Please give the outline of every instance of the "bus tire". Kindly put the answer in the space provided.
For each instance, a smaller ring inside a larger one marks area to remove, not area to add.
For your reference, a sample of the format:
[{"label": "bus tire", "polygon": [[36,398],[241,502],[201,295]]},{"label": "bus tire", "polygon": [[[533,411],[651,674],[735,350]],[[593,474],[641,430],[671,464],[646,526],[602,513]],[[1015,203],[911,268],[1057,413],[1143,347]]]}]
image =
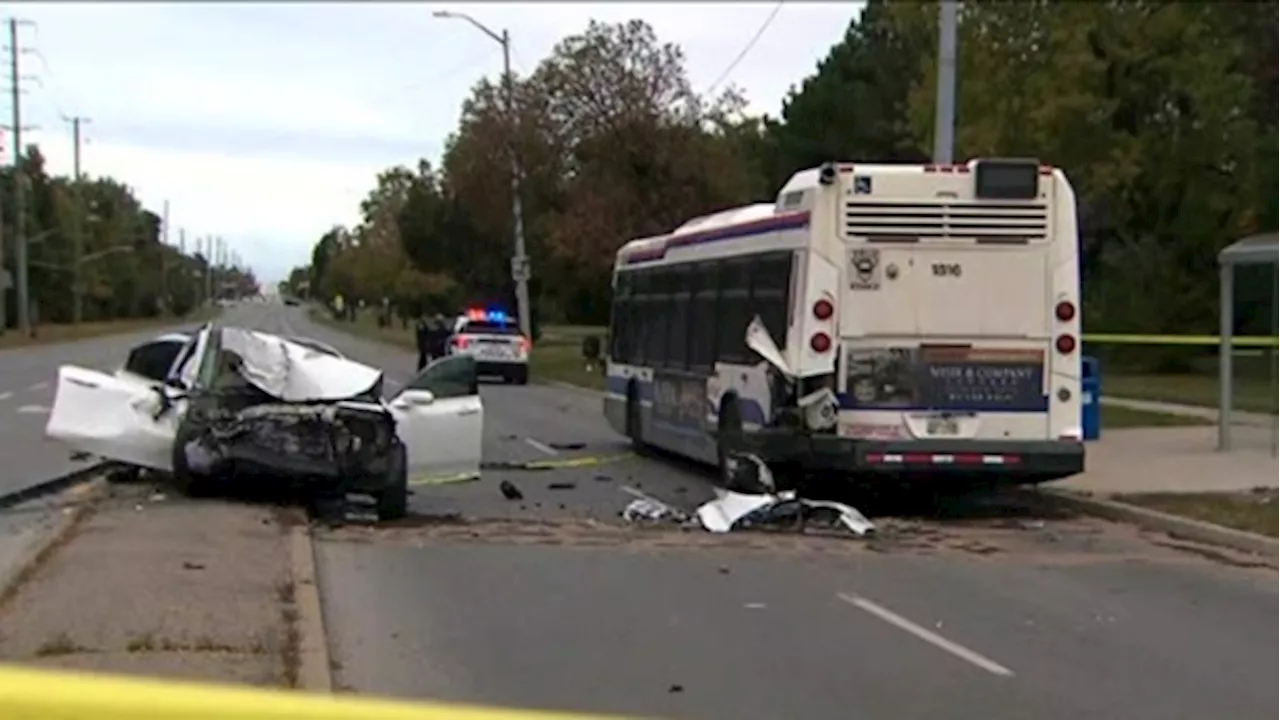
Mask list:
[{"label": "bus tire", "polygon": [[636,449],[643,449],[644,445],[643,434],[642,409],[639,386],[638,381],[632,380],[628,385],[626,407],[626,434],[631,440]]},{"label": "bus tire", "polygon": [[734,490],[737,484],[729,467],[732,452],[740,448],[743,430],[740,404],[736,396],[730,396],[722,401],[718,417],[717,431],[717,469],[720,483],[726,490]]}]

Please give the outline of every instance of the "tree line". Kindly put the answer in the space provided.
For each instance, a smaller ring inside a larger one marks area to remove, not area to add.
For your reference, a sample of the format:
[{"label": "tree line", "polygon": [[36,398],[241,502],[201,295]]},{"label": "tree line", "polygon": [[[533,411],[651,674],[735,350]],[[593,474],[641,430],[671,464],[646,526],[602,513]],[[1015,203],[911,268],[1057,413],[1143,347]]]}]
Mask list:
[{"label": "tree line", "polygon": [[[630,239],[665,232],[694,216],[771,197],[792,172],[827,161],[926,162],[932,145],[938,27],[936,4],[871,0],[811,75],[793,86],[778,117],[748,115],[744,96],[733,86],[711,97],[692,89],[680,47],[662,42],[645,22],[597,23],[559,42],[527,77],[511,78],[511,108],[500,85],[483,79],[472,89],[438,168],[425,160],[384,171],[361,206],[361,220],[353,228],[335,227],[317,241],[309,265],[295,269],[286,286],[322,299],[393,303],[404,314],[456,308],[459,303],[509,299],[512,238],[509,139],[520,159],[525,231],[533,269],[534,314],[546,321],[592,324],[607,322],[610,268],[615,251]],[[1238,238],[1277,226],[1277,2],[1172,3],[1141,0],[1082,2],[968,0],[960,10],[955,158],[998,156],[1035,157],[1064,169],[1079,195],[1085,323],[1090,332],[1217,332],[1216,252]],[[1242,284],[1242,332],[1268,333],[1272,269]]]},{"label": "tree line", "polygon": [[[4,244],[4,267],[13,281],[5,292],[5,314],[0,320],[0,332],[17,327],[16,253],[17,219],[15,181],[23,182],[22,229],[27,241],[29,302],[32,324],[107,320],[185,315],[209,299],[211,287],[215,297],[239,297],[259,291],[252,271],[217,265],[204,255],[164,243],[163,218],[143,206],[127,185],[112,177],[83,175],[78,179],[49,173],[39,147],[30,145],[15,163],[0,169],[0,235]],[[80,293],[74,291],[78,273]]]}]

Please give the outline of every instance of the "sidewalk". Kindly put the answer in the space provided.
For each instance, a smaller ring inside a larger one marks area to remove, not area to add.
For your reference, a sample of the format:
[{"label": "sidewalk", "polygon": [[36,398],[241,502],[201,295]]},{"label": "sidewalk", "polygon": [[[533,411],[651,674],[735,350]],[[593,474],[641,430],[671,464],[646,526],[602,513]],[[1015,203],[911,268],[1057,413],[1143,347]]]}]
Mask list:
[{"label": "sidewalk", "polygon": [[293,671],[291,630],[287,613],[292,594],[285,536],[268,508],[162,498],[143,486],[117,486],[66,540],[0,608],[0,661],[26,665],[272,686],[289,685]]},{"label": "sidewalk", "polygon": [[1086,445],[1086,472],[1078,476],[1050,484],[1057,488],[1108,494],[1170,492],[1229,492],[1261,487],[1276,488],[1280,483],[1280,466],[1271,454],[1272,432],[1271,428],[1250,426],[1234,428],[1235,449],[1228,452],[1216,452],[1216,427],[1208,426],[1165,428],[1129,428],[1108,431],[1103,427],[1101,439]]}]

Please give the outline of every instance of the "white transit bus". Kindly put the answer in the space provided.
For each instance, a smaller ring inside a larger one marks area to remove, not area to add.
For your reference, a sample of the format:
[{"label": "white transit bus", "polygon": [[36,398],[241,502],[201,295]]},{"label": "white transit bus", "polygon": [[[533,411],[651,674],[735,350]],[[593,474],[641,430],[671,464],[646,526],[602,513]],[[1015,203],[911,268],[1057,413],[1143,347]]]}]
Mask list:
[{"label": "white transit bus", "polygon": [[691,220],[666,235],[629,241],[616,256],[604,410],[612,427],[640,445],[653,446],[720,467],[728,481],[738,452],[751,452],[768,462],[813,469],[999,484],[1027,484],[1066,477],[1083,471],[1077,210],[1074,192],[1063,171],[1021,159],[979,159],[960,165],[828,164],[794,174],[771,204],[750,205]]}]

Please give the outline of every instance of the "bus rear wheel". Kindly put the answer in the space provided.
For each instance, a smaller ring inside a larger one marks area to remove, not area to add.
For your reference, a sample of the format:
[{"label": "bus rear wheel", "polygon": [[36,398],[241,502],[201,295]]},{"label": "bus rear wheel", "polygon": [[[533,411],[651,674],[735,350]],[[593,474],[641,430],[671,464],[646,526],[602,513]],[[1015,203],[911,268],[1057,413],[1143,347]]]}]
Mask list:
[{"label": "bus rear wheel", "polygon": [[724,401],[721,407],[718,419],[717,446],[717,469],[721,484],[725,489],[734,490],[738,484],[733,470],[735,465],[733,453],[741,448],[743,430],[740,406],[736,398],[729,398]]}]

